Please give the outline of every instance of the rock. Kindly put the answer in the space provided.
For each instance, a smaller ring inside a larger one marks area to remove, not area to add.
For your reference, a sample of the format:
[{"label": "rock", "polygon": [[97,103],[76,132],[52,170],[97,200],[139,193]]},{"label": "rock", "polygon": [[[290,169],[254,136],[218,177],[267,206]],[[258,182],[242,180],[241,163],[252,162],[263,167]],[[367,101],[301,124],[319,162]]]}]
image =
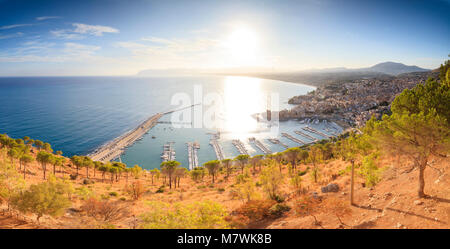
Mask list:
[{"label": "rock", "polygon": [[333,183],[330,184],[326,186],[321,188],[322,193],[333,192],[338,192],[339,190],[339,186],[337,184]]},{"label": "rock", "polygon": [[319,199],[320,201],[321,198],[318,194],[317,192],[312,192],[312,197],[315,199]]},{"label": "rock", "polygon": [[403,225],[401,223],[397,223],[396,228],[401,228]]},{"label": "rock", "polygon": [[385,193],[383,197],[384,197],[385,200],[388,200],[392,195],[392,193],[388,192],[389,193]]},{"label": "rock", "polygon": [[375,195],[373,193],[369,193],[368,196],[369,197],[373,197]]},{"label": "rock", "polygon": [[422,205],[423,203],[423,201],[419,200],[415,200],[414,203],[416,205]]}]

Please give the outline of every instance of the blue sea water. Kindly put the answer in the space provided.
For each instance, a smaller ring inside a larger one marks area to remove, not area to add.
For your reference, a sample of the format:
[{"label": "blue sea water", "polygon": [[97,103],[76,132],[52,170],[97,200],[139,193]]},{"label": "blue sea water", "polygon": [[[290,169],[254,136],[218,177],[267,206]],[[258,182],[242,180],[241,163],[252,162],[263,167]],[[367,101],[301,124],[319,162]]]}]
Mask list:
[{"label": "blue sea water", "polygon": [[[194,85],[200,85],[204,93],[213,92],[230,95],[230,91],[235,91],[237,98],[231,100],[239,106],[246,95],[252,95],[252,87],[261,92],[276,92],[279,96],[279,103],[281,108],[289,107],[287,100],[292,96],[305,94],[315,87],[271,80],[250,79],[249,87],[245,86],[246,79],[235,82],[233,77],[221,76],[189,77],[142,78],[134,77],[23,77],[0,78],[0,133],[6,133],[13,138],[26,136],[51,143],[55,150],[62,150],[65,156],[87,154],[103,144],[134,128],[145,119],[156,113],[176,109],[177,105],[171,105],[171,98],[177,93],[186,93],[192,97],[194,93]],[[201,147],[199,151],[200,163],[215,159],[215,153],[209,143],[211,136],[208,132],[217,132],[213,129],[203,128],[174,128],[169,124],[158,124],[145,136],[127,149],[120,159],[129,165],[137,164],[149,169],[158,167],[161,162],[160,157],[164,143],[174,140],[177,160],[187,167],[187,142],[199,141]],[[238,153],[229,139],[220,139],[227,157],[235,157]],[[298,121],[280,122],[280,132],[297,130],[300,125]],[[249,145],[244,137],[243,140],[251,154],[263,154],[257,148]],[[263,143],[275,151],[281,151],[285,148],[270,143],[261,138]],[[279,137],[283,142],[292,146],[299,146],[288,139]],[[242,86],[243,92],[239,93],[236,87]],[[170,122],[170,115],[162,119]],[[230,84],[236,88],[229,89]],[[244,101],[242,106],[249,104]]]}]

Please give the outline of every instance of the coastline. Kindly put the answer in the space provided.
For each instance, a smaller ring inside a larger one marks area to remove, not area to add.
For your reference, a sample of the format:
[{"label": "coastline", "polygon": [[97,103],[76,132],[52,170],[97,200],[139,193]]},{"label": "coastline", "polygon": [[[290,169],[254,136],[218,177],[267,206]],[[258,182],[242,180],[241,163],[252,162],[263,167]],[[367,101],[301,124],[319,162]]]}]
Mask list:
[{"label": "coastline", "polygon": [[156,125],[158,121],[163,115],[163,113],[157,113],[146,120],[133,130],[129,131],[115,139],[103,145],[98,148],[93,152],[87,155],[94,161],[103,161],[105,162],[113,160],[120,156],[124,151],[124,149],[128,147],[147,133],[150,129]]}]

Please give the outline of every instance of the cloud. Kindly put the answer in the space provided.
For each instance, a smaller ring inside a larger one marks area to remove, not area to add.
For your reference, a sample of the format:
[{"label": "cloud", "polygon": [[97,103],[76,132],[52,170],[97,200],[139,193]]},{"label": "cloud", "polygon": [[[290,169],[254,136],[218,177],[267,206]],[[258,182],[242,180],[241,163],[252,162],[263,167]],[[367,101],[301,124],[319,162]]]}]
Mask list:
[{"label": "cloud", "polygon": [[75,30],[72,32],[83,34],[89,34],[97,36],[102,36],[104,32],[105,33],[119,33],[119,30],[111,27],[98,25],[90,25],[78,23],[73,23],[73,26],[75,26]]},{"label": "cloud", "polygon": [[96,55],[96,51],[100,50],[102,47],[70,42],[62,44],[64,46],[58,46],[54,43],[44,43],[36,41],[31,41],[24,43],[19,47],[13,50],[0,51],[0,62],[76,62],[82,62],[86,61],[97,60],[102,57]]},{"label": "cloud", "polygon": [[58,38],[74,40],[82,39],[86,36],[81,35],[83,34],[86,35],[103,36],[103,33],[119,33],[119,30],[111,27],[98,25],[90,25],[78,23],[73,23],[74,29],[62,29],[54,30],[50,31],[51,34]]},{"label": "cloud", "polygon": [[1,30],[11,29],[15,28],[28,26],[32,26],[34,24],[14,24],[12,25],[1,26],[0,29]]},{"label": "cloud", "polygon": [[58,19],[62,17],[59,16],[42,16],[40,17],[36,17],[36,20],[41,21],[51,19]]},{"label": "cloud", "polygon": [[79,34],[73,33],[73,31],[65,29],[60,29],[58,30],[54,30],[50,31],[51,34],[56,37],[64,39],[73,39],[71,40],[81,39],[85,37]]},{"label": "cloud", "polygon": [[2,39],[6,39],[18,37],[22,36],[24,34],[21,32],[17,32],[17,33],[2,35],[0,33],[0,40]]}]

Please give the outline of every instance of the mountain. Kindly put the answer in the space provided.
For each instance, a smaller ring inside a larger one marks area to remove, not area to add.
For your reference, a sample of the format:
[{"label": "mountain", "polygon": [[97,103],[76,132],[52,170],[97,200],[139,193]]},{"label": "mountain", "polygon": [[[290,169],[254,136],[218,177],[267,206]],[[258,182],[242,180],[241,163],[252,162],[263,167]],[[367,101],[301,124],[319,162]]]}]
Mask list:
[{"label": "mountain", "polygon": [[398,75],[403,73],[420,72],[431,71],[428,69],[426,69],[415,66],[408,66],[401,63],[391,62],[382,62],[384,63],[380,63],[368,68],[363,68],[358,70],[383,73],[393,75]]}]

